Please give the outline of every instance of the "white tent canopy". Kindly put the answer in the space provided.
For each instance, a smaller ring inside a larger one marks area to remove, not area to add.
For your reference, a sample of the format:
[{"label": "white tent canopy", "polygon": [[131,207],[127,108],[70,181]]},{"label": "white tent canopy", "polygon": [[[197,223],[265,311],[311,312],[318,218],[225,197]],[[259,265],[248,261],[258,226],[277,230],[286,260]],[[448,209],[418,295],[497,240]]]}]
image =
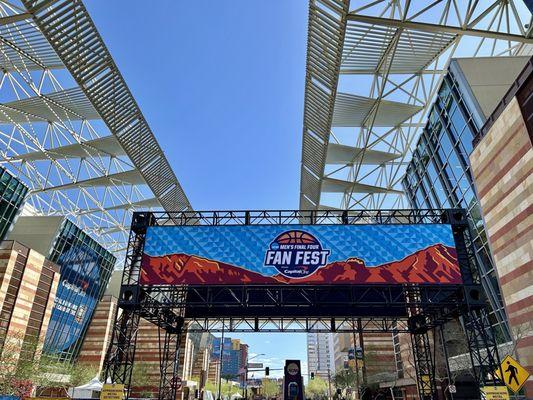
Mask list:
[{"label": "white tent canopy", "polygon": [[86,384],[76,387],[68,389],[68,395],[72,398],[91,398],[93,393],[92,392],[102,392],[103,383],[99,379],[97,375],[96,377]]}]

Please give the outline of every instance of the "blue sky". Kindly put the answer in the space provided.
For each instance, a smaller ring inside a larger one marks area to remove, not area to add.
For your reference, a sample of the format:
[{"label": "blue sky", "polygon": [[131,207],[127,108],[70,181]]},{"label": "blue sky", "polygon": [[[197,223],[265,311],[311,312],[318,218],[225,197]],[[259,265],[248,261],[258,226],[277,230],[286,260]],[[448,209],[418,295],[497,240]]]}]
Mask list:
[{"label": "blue sky", "polygon": [[[151,5],[139,0],[117,1],[89,0],[85,3],[95,23],[195,209],[296,209],[298,205],[308,6],[307,0],[234,0],[222,2],[160,0]],[[250,345],[250,352],[267,354],[257,359],[274,368],[282,367],[284,358],[298,358],[306,362],[306,343],[304,334],[231,334]]]},{"label": "blue sky", "polygon": [[214,2],[157,1],[149,7],[145,1],[108,1],[88,0],[86,4],[103,38],[156,136],[195,209],[270,209],[298,207],[308,5],[306,0],[251,1],[237,0]]}]

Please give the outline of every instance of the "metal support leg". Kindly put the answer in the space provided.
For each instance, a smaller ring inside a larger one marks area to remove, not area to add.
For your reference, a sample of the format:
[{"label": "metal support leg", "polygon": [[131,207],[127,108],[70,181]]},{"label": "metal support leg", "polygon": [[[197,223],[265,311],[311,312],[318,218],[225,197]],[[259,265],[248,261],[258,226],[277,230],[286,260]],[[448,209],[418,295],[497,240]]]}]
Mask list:
[{"label": "metal support leg", "polygon": [[[463,315],[463,319],[467,342],[471,357],[474,375],[480,386],[491,385],[503,385],[500,379],[493,374],[500,366],[500,360],[496,342],[492,327],[488,319],[487,313],[485,307],[475,311],[471,310]],[[500,377],[502,375],[500,370]]]},{"label": "metal support leg", "polygon": [[[123,310],[122,314],[116,317],[110,346],[109,346],[104,365],[105,374],[104,377],[107,382],[108,377],[112,382],[124,384],[128,388],[130,387],[134,361],[135,356],[136,342],[140,319],[140,312],[136,309]],[[129,398],[129,390],[127,396]]]},{"label": "metal support leg", "polygon": [[180,348],[182,337],[185,333],[183,328],[184,324],[183,318],[179,318],[178,325],[175,329],[169,330],[165,330],[159,329],[160,364],[159,400],[175,400],[176,398],[178,386],[178,372],[180,352]]},{"label": "metal support leg", "polygon": [[435,400],[438,398],[435,378],[435,363],[432,354],[428,332],[423,333],[411,333],[412,346],[414,358],[420,399],[425,400]]}]

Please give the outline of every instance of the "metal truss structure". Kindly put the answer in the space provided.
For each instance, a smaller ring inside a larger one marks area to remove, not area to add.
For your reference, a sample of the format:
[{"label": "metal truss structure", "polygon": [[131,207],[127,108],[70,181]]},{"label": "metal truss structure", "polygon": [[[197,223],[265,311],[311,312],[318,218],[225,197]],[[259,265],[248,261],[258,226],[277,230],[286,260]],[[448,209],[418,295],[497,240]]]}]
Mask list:
[{"label": "metal truss structure", "polygon": [[533,51],[531,13],[520,0],[357,0],[310,0],[300,191],[300,209],[359,209],[402,208],[404,200],[401,182],[418,136],[425,125],[427,115],[451,57],[531,55]]},{"label": "metal truss structure", "polygon": [[[118,313],[105,363],[106,379],[129,386],[135,360],[135,351],[138,329],[141,318],[153,323],[160,331],[160,376],[159,399],[175,399],[177,392],[179,349],[181,338],[187,331],[202,332],[317,332],[402,333],[411,334],[421,396],[425,399],[436,399],[435,365],[428,333],[441,328],[447,321],[463,317],[468,345],[477,371],[477,379],[481,384],[496,383],[498,379],[492,373],[499,364],[497,348],[491,326],[486,318],[485,305],[472,251],[466,215],[463,210],[382,210],[346,211],[319,210],[315,211],[276,211],[138,212],[134,213],[118,305],[123,313]],[[322,224],[406,224],[449,224],[454,235],[463,284],[453,285],[414,284],[396,285],[380,284],[340,285],[141,285],[139,281],[142,259],[147,231],[152,226],[223,225]]]},{"label": "metal truss structure", "polygon": [[0,84],[0,162],[29,186],[29,203],[36,214],[43,215],[67,215],[82,229],[119,257],[125,253],[132,211],[140,209],[190,210],[191,206],[174,173],[141,112],[81,0],[0,0],[0,65],[2,69]]}]

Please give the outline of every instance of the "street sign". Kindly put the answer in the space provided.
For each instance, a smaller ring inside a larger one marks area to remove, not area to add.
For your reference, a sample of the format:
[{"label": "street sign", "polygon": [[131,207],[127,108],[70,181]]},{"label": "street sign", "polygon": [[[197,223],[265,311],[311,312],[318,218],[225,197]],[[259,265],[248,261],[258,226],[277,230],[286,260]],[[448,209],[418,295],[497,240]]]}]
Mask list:
[{"label": "street sign", "polygon": [[422,383],[422,389],[423,395],[431,395],[432,393],[432,387],[430,377],[429,375],[422,375],[420,376]]},{"label": "street sign", "polygon": [[509,394],[507,388],[504,386],[486,386],[482,388],[481,389],[482,400],[509,400]]},{"label": "street sign", "polygon": [[298,364],[294,363],[289,363],[286,368],[288,374],[294,376],[298,375],[299,373],[299,368]]},{"label": "street sign", "polygon": [[454,394],[457,393],[457,390],[455,385],[449,385],[448,388],[450,393]]},{"label": "street sign", "polygon": [[356,357],[357,359],[362,360],[363,358],[363,351],[361,347],[357,347],[355,351]]},{"label": "street sign", "polygon": [[176,389],[181,389],[182,385],[182,379],[179,377],[175,377],[173,383]]},{"label": "street sign", "polygon": [[123,400],[124,398],[124,388],[125,388],[124,384],[103,384],[102,390],[100,396],[100,400]]},{"label": "street sign", "polygon": [[248,369],[262,369],[263,367],[263,363],[248,363]]},{"label": "street sign", "polygon": [[515,393],[517,393],[522,387],[530,376],[529,372],[523,367],[513,358],[508,354],[504,359],[501,364],[501,370],[504,376],[502,377],[500,374],[500,369],[496,370],[495,373],[505,384],[505,385]]}]

